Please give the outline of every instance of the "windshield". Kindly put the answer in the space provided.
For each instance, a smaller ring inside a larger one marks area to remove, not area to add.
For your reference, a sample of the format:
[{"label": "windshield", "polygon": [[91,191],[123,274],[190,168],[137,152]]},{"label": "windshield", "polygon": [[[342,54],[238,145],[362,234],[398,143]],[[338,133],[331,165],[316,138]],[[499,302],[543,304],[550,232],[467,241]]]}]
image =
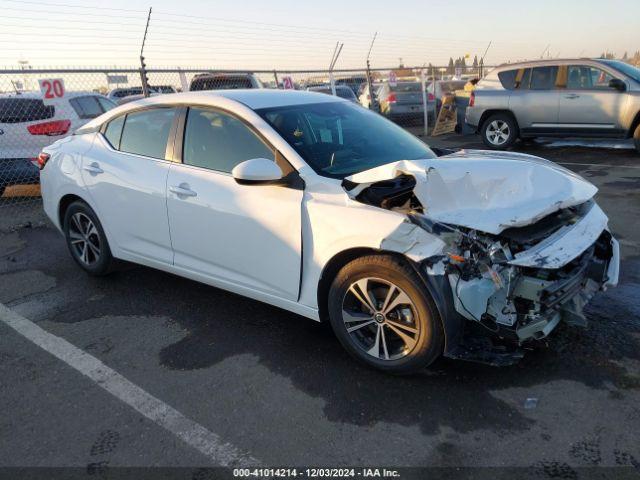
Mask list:
[{"label": "windshield", "polygon": [[329,177],[341,179],[353,174],[395,161],[435,158],[435,154],[419,139],[378,114],[350,102],[331,102],[260,109],[255,111],[264,119],[285,139],[318,174]]},{"label": "windshield", "polygon": [[635,81],[640,82],[640,69],[624,62],[615,60],[604,60],[603,63],[621,72],[635,80]]}]

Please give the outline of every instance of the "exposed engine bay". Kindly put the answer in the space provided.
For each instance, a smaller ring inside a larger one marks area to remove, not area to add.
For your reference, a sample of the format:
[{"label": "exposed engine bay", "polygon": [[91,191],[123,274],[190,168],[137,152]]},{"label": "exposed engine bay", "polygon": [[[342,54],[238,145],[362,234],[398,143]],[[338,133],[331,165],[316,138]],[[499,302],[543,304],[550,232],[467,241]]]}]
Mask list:
[{"label": "exposed engine bay", "polygon": [[[619,245],[607,229],[607,217],[593,200],[596,188],[574,174],[541,159],[515,154],[492,154],[504,168],[491,176],[485,171],[497,165],[483,165],[483,159],[470,160],[464,152],[425,162],[402,162],[380,174],[389,177],[374,181],[375,171],[364,172],[346,179],[342,185],[353,200],[404,214],[409,225],[384,241],[381,247],[413,255],[429,276],[445,276],[450,287],[456,312],[465,319],[479,324],[500,338],[511,340],[518,345],[545,337],[562,321],[574,325],[586,325],[583,308],[596,291],[618,284]],[[512,182],[508,176],[513,172],[514,160],[524,165],[528,182]],[[422,231],[418,235],[410,226],[417,226]],[[473,170],[485,168],[476,178]]]}]

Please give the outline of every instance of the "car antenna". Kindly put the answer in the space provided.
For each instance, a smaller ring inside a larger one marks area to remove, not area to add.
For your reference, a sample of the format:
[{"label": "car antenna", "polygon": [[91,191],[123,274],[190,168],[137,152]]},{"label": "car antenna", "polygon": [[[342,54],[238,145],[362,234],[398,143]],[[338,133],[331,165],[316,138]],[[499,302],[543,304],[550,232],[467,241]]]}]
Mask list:
[{"label": "car antenna", "polygon": [[149,84],[147,75],[146,68],[144,53],[144,48],[148,31],[148,28],[152,11],[152,7],[150,7],[149,10],[144,33],[142,43],[140,54],[140,60],[141,66],[140,70],[142,89],[144,97],[149,97]]}]

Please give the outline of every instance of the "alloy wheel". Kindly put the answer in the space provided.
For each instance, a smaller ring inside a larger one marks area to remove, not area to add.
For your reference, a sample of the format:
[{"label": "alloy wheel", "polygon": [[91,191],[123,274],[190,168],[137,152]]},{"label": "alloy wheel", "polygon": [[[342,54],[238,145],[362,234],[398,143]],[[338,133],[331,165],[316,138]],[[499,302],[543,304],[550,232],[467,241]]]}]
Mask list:
[{"label": "alloy wheel", "polygon": [[489,125],[486,130],[485,134],[490,143],[497,146],[503,145],[510,138],[511,132],[508,124],[501,120],[493,120]]},{"label": "alloy wheel", "polygon": [[71,216],[69,227],[69,241],[76,256],[82,263],[89,266],[94,264],[99,261],[101,252],[100,236],[98,231],[92,220],[84,213],[78,212]]},{"label": "alloy wheel", "polygon": [[367,276],[352,283],[344,296],[342,307],[342,317],[347,331],[354,344],[371,356],[380,360],[396,360],[404,357],[410,353],[417,344],[420,332],[420,328],[416,318],[417,310],[409,296],[399,287],[388,281]]}]

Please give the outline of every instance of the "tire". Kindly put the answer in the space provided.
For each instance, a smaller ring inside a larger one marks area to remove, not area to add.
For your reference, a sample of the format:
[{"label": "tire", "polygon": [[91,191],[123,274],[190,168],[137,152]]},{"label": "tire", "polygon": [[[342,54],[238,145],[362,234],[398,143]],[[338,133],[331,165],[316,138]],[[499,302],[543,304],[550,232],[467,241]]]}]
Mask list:
[{"label": "tire", "polygon": [[506,149],[512,146],[518,138],[519,134],[519,129],[516,121],[511,115],[504,113],[498,113],[489,116],[484,122],[480,131],[483,143],[489,148],[500,150]]},{"label": "tire", "polygon": [[102,276],[110,273],[114,262],[106,236],[95,212],[84,202],[76,201],[67,208],[64,216],[63,229],[68,249],[73,259],[84,271],[93,276]]},{"label": "tire", "polygon": [[[443,353],[444,335],[441,321],[434,303],[422,281],[411,266],[391,256],[383,255],[373,255],[355,259],[342,268],[331,285],[328,306],[330,322],[339,341],[352,356],[366,365],[391,374],[405,375],[420,371],[435,361]],[[369,305],[373,304],[371,296],[378,302],[372,308],[365,306],[361,296],[364,288],[369,294]]]},{"label": "tire", "polygon": [[633,138],[634,140],[634,144],[637,152],[640,153],[640,124],[638,124],[634,132]]}]

